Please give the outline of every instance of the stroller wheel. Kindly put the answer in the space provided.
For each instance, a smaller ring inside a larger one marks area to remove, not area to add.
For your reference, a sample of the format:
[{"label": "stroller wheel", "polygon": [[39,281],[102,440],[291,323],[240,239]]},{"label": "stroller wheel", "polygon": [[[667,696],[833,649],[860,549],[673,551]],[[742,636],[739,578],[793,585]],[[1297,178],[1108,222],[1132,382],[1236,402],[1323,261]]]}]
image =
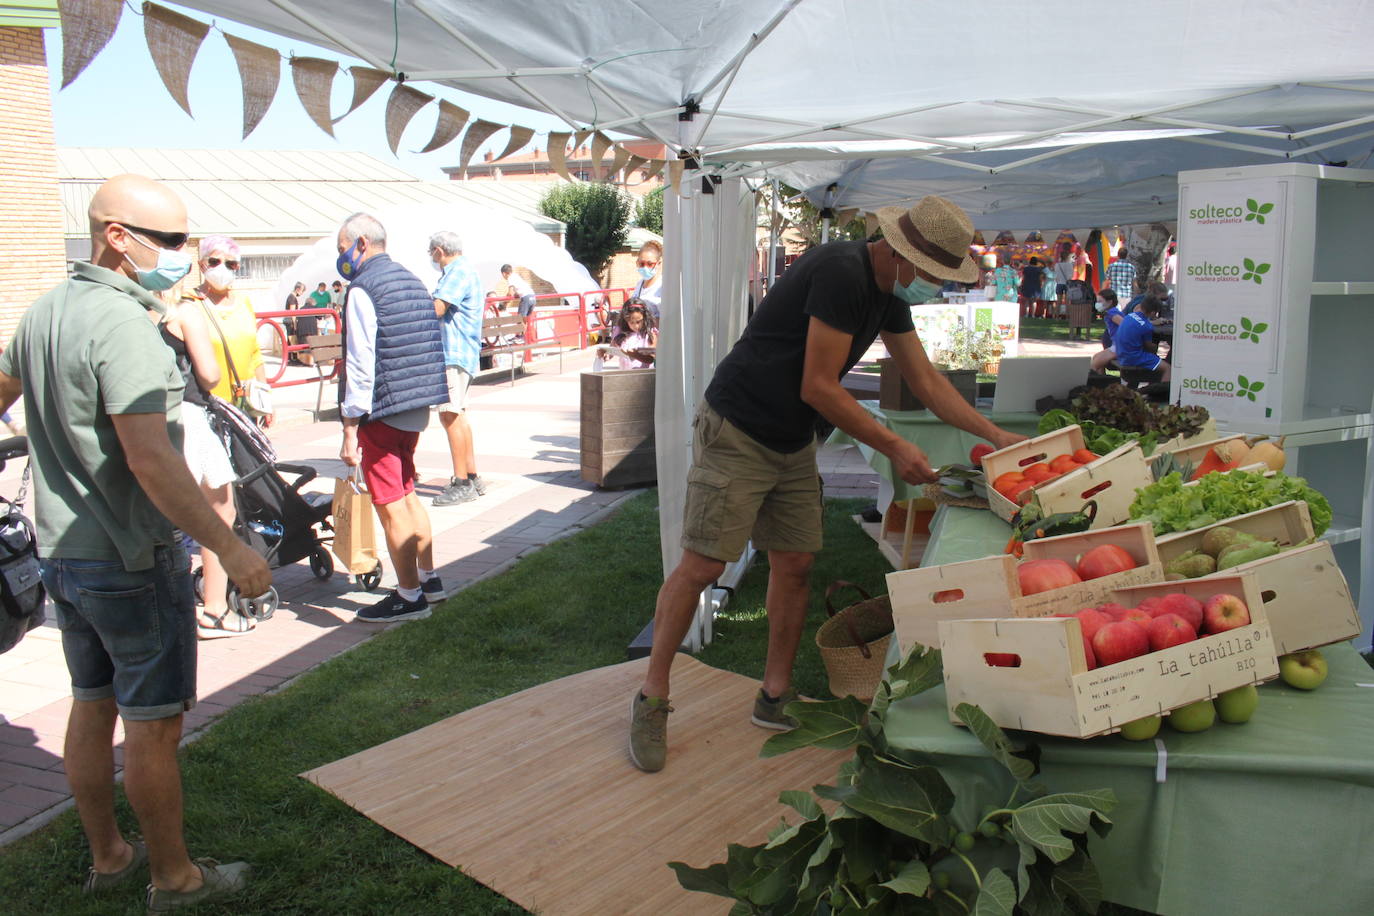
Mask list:
[{"label": "stroller wheel", "polygon": [[382,565],[379,561],[372,571],[358,576],[358,581],[366,591],[374,591],[380,584],[382,572]]},{"label": "stroller wheel", "polygon": [[321,545],[317,544],[312,550],[309,556],[309,564],[312,574],[321,581],[329,579],[334,569],[334,565],[331,554]]},{"label": "stroller wheel", "polygon": [[255,599],[250,600],[242,598],[236,587],[230,587],[230,600],[231,606],[237,607],[240,613],[259,621],[266,621],[274,615],[279,603],[279,597],[275,588],[270,586],[267,593]]}]

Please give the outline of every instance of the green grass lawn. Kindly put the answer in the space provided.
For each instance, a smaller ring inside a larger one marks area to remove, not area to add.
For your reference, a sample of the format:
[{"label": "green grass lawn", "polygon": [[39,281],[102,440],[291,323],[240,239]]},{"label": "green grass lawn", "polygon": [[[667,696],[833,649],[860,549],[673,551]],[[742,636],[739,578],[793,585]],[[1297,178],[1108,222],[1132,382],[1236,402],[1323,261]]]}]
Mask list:
[{"label": "green grass lawn", "polygon": [[[1072,340],[1067,321],[1060,319],[1038,318],[1023,317],[1020,322],[1020,338],[1025,339],[1042,340],[1058,342],[1067,342]],[[1100,323],[1089,330],[1087,339],[1097,340],[1102,332]]]},{"label": "green grass lawn", "polygon": [[[255,873],[251,889],[222,906],[203,905],[196,914],[520,914],[524,910],[393,835],[295,775],[502,696],[579,671],[624,661],[625,647],[650,617],[661,576],[655,491],[635,497],[606,522],[545,548],[498,577],[476,584],[447,601],[433,617],[385,633],[312,671],[278,694],[248,700],[182,752],[188,842],[193,855],[253,862]],[[42,830],[0,851],[0,910],[15,914],[142,914],[141,885],[89,902],[76,891],[90,859],[75,813],[70,810]],[[887,567],[872,543],[848,518],[865,503],[850,499],[826,504],[826,550],[819,556],[813,579],[813,601],[797,667],[797,687],[811,696],[828,696],[812,634],[825,615],[820,595],[831,580],[844,577],[882,594]],[[758,678],[764,664],[766,560],[759,560],[716,625],[714,642],[700,654],[701,661]],[[120,793],[120,819],[127,831],[138,828]]]}]

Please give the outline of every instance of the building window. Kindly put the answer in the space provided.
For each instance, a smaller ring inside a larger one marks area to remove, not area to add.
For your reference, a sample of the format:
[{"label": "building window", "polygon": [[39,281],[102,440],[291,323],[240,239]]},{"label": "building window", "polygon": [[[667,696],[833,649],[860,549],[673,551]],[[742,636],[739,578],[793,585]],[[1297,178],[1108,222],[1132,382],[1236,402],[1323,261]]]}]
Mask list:
[{"label": "building window", "polygon": [[242,258],[238,277],[242,279],[262,282],[279,280],[287,271],[297,258],[292,255],[246,255]]}]

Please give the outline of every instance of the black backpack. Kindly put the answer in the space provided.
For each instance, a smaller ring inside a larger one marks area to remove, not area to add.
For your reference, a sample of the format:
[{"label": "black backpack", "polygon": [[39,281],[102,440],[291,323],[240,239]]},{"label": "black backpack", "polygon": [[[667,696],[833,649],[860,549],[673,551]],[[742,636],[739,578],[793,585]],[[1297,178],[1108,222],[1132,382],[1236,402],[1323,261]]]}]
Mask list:
[{"label": "black backpack", "polygon": [[42,581],[34,529],[29,519],[21,511],[29,481],[29,470],[26,466],[18,498],[12,502],[0,499],[0,653],[6,652],[15,646],[28,631],[43,624],[46,592]]}]

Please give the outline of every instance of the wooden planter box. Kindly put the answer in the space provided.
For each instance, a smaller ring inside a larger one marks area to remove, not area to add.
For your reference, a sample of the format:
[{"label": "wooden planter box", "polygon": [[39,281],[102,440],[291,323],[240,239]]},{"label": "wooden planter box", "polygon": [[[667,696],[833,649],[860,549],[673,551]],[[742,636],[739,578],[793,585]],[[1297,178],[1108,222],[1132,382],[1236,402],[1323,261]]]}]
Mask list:
[{"label": "wooden planter box", "polygon": [[[1133,720],[1163,713],[1237,687],[1264,682],[1279,676],[1274,644],[1254,574],[1242,573],[1117,590],[1110,598],[1130,607],[1151,596],[1183,591],[1204,602],[1217,593],[1235,594],[1245,601],[1253,619],[1249,625],[1115,664],[1088,670],[1079,620],[1071,618],[942,621],[939,628],[948,705],[952,721],[958,722],[953,710],[962,702],[976,703],[1000,726],[1082,739],[1112,733]],[[1019,655],[1018,667],[994,667],[985,659],[988,652]],[[1066,602],[1058,611],[1078,610]]]},{"label": "wooden planter box", "polygon": [[1003,555],[945,565],[892,572],[886,576],[898,645],[904,655],[915,643],[934,647],[939,641],[938,624],[943,620],[1015,617],[1032,618],[1055,613],[1070,605],[1074,611],[1104,602],[1116,590],[1128,586],[1163,582],[1164,573],[1150,523],[1133,524],[1030,541],[1025,543],[1025,560],[1060,558],[1073,565],[1084,552],[1102,544],[1115,544],[1128,551],[1138,565],[1133,569],[1029,596],[1021,594],[1014,557]]},{"label": "wooden planter box", "polygon": [[[889,357],[879,359],[880,375],[879,404],[885,410],[911,411],[925,409],[925,406],[906,384],[894,360]],[[941,370],[961,396],[972,406],[977,398],[977,370]]]},{"label": "wooden planter box", "polygon": [[581,479],[599,486],[614,488],[651,484],[656,481],[655,431],[654,424],[655,372],[652,368],[581,373],[580,434]]},{"label": "wooden planter box", "polygon": [[[1346,581],[1327,542],[1321,541],[1228,569],[1213,575],[1226,575],[1236,571],[1254,573],[1279,655],[1357,637],[1363,629]],[[1314,537],[1306,502],[1292,501],[1221,521],[1215,526],[1167,535],[1158,540],[1158,551],[1165,565],[1187,551],[1200,548],[1204,535],[1213,527],[1226,526],[1266,539],[1276,539],[1283,548],[1291,547]]]},{"label": "wooden planter box", "polygon": [[[1138,489],[1154,483],[1148,463],[1137,442],[1130,442],[1089,464],[1032,488],[1046,514],[1079,511],[1089,499],[1096,500],[1099,509],[1091,527],[1103,529],[1129,520],[1129,509]],[[988,497],[990,509],[1009,522],[1020,508],[991,488],[991,484],[1003,473],[1084,448],[1084,440],[1080,426],[1072,425],[983,456],[981,463],[989,484]]]}]

